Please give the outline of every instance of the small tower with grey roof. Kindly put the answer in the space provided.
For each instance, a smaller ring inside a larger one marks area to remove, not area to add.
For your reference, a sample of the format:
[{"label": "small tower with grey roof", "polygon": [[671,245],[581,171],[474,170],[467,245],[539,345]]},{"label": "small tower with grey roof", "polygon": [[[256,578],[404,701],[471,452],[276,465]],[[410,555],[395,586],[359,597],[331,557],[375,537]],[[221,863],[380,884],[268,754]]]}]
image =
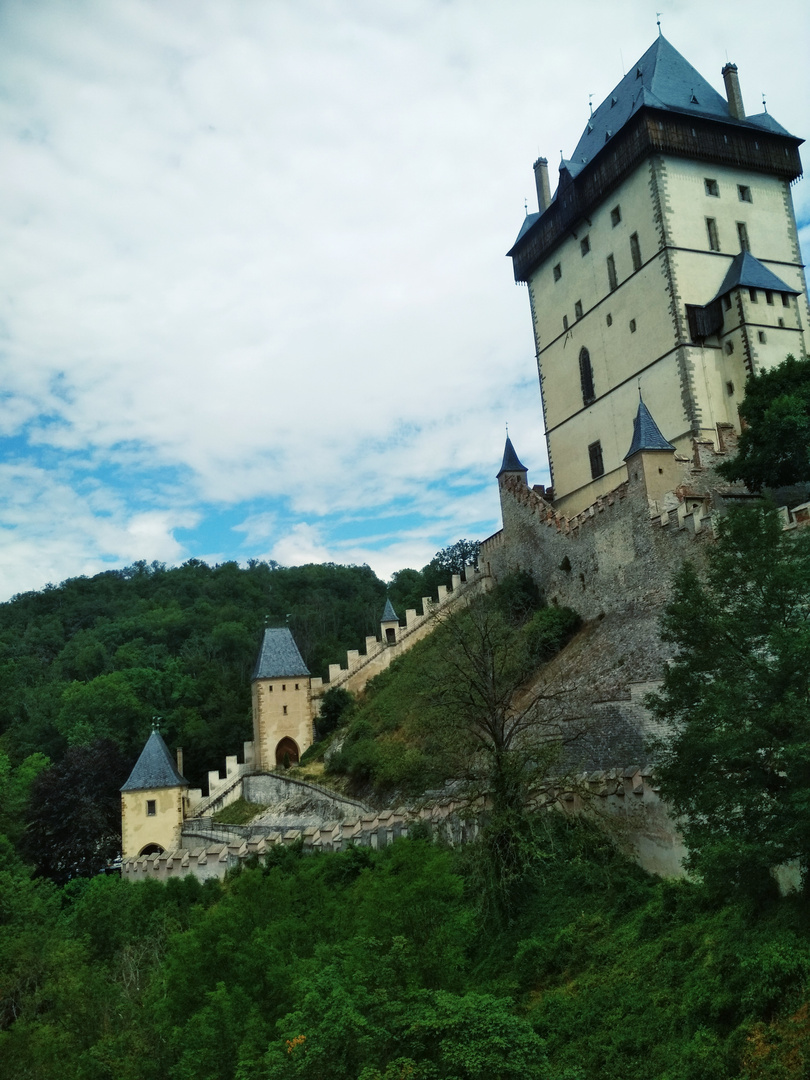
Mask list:
[{"label": "small tower with grey roof", "polygon": [[153,729],[128,779],[121,789],[122,803],[122,857],[126,859],[146,855],[154,855],[177,847],[185,811],[184,799],[188,783],[178,770],[165,742],[157,729]]},{"label": "small tower with grey roof", "polygon": [[400,625],[398,617],[389,598],[387,598],[381,621],[381,639],[384,644],[392,645],[396,644],[399,639]]},{"label": "small tower with grey roof", "polygon": [[252,702],[255,768],[261,773],[297,763],[301,755],[313,743],[313,720],[311,694],[311,677],[289,628],[267,628],[264,633],[252,680]]},{"label": "small tower with grey roof", "polygon": [[675,447],[665,439],[639,393],[638,409],[633,425],[633,435],[630,447],[625,457],[630,483],[643,482],[649,502],[657,504],[665,492],[672,491],[681,480],[681,471],[675,459]]}]

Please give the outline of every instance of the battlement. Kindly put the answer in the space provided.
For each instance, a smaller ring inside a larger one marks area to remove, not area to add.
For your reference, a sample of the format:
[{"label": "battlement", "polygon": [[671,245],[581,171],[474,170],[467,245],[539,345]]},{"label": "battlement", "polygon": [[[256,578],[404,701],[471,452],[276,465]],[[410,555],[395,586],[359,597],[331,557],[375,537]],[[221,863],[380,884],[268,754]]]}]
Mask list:
[{"label": "battlement", "polygon": [[348,650],[345,668],[338,664],[329,665],[327,680],[316,677],[311,679],[311,691],[313,699],[318,699],[329,689],[341,687],[353,693],[359,693],[369,680],[387,668],[395,658],[402,655],[433,630],[437,613],[448,611],[460,603],[468,603],[473,596],[489,588],[488,574],[471,564],[464,567],[464,580],[460,574],[453,574],[450,586],[437,586],[437,599],[422,597],[422,614],[417,614],[416,609],[406,609],[406,626],[390,625],[391,636],[383,635],[381,640],[373,636],[366,637],[364,653],[357,650]]}]

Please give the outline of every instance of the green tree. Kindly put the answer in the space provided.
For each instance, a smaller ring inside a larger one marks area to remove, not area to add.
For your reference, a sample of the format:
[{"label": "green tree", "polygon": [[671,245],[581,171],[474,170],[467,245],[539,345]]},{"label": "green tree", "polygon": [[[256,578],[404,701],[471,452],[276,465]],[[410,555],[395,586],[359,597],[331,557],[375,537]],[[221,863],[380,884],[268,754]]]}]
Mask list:
[{"label": "green tree", "polygon": [[718,541],[708,556],[708,570],[703,577],[687,562],[675,579],[673,598],[663,617],[663,638],[676,644],[677,656],[665,672],[662,690],[650,699],[653,710],[670,732],[657,745],[657,772],[663,794],[682,818],[689,868],[711,880],[741,885],[761,883],[771,866],[798,859],[805,876],[810,865],[810,740],[807,733],[810,693],[810,530],[783,533],[777,512],[760,507],[734,510],[720,522]]},{"label": "green tree", "polygon": [[747,424],[739,439],[737,456],[719,467],[719,471],[727,480],[742,480],[752,491],[759,491],[764,487],[775,488],[810,481],[810,360],[797,360],[789,354],[784,362],[777,367],[749,376],[746,382],[744,399],[738,411]]}]

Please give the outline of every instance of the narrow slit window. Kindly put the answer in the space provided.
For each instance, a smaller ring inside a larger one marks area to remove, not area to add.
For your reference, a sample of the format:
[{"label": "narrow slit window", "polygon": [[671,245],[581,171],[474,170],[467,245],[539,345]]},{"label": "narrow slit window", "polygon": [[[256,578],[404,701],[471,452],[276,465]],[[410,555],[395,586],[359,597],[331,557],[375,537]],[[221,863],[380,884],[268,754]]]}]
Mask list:
[{"label": "narrow slit window", "polygon": [[595,399],[595,392],[593,371],[588,350],[583,347],[580,352],[579,357],[579,364],[582,396],[584,405],[590,405]]},{"label": "narrow slit window", "polygon": [[765,295],[766,303],[772,307],[774,302],[773,297],[773,292],[769,290],[765,290]]},{"label": "narrow slit window", "polygon": [[767,337],[765,331],[760,330],[758,333],[758,338],[759,342],[763,344],[767,343]]},{"label": "narrow slit window", "polygon": [[597,441],[588,446],[588,451],[592,478],[596,479],[604,474],[604,469],[601,442]]},{"label": "narrow slit window", "polygon": [[556,282],[561,279],[561,264],[559,263],[553,266],[553,280]]},{"label": "narrow slit window", "polygon": [[569,325],[568,317],[567,315],[563,315],[563,327],[564,331],[568,331]]},{"label": "narrow slit window", "polygon": [[288,709],[287,705],[284,705],[283,708],[283,715],[287,715]]},{"label": "narrow slit window", "polygon": [[706,222],[708,242],[710,250],[719,252],[720,250],[719,238],[716,219],[707,217]]},{"label": "narrow slit window", "polygon": [[727,340],[724,346],[726,354],[731,355],[734,351],[734,344],[732,340]]},{"label": "narrow slit window", "polygon": [[749,290],[749,298],[752,303],[758,303],[758,292],[756,288],[751,287]]},{"label": "narrow slit window", "polygon": [[636,319],[631,319],[629,324],[629,328],[631,333],[635,333],[637,328]]},{"label": "narrow slit window", "polygon": [[611,211],[611,219],[612,227],[616,227],[620,223],[622,219],[620,205],[616,205]]},{"label": "narrow slit window", "polygon": [[586,235],[580,242],[581,255],[583,256],[587,255],[590,251],[590,244],[589,235]]},{"label": "narrow slit window", "polygon": [[724,294],[722,302],[723,302],[723,306],[725,310],[730,310],[732,306],[732,303],[730,294]]},{"label": "narrow slit window", "polygon": [[782,306],[786,308],[790,307],[790,294],[786,293],[781,293],[782,301]]},{"label": "narrow slit window", "polygon": [[641,268],[642,262],[639,239],[637,233],[633,233],[630,237],[630,246],[633,269],[637,271]]},{"label": "narrow slit window", "polygon": [[614,291],[617,287],[618,283],[614,255],[610,254],[606,259],[609,284],[610,291]]},{"label": "narrow slit window", "polygon": [[737,226],[738,238],[741,251],[749,251],[750,249],[746,222],[737,222]]},{"label": "narrow slit window", "polygon": [[146,800],[146,815],[151,817],[152,816],[156,816],[156,800]]},{"label": "narrow slit window", "polygon": [[583,315],[583,309],[581,300],[577,300],[575,303],[575,316],[577,319],[581,319]]}]

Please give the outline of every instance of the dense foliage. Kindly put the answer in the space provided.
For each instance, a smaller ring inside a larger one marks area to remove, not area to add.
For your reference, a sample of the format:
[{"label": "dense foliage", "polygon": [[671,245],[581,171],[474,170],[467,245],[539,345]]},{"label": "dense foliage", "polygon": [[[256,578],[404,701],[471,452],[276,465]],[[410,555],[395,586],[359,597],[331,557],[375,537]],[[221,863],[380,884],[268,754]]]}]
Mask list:
[{"label": "dense foliage", "polygon": [[537,586],[527,573],[508,576],[496,590],[446,618],[440,618],[434,632],[372,681],[359,705],[345,714],[338,751],[325,748],[327,772],[348,777],[352,790],[386,801],[393,797],[412,796],[452,779],[467,782],[474,798],[493,787],[494,773],[520,775],[523,788],[547,769],[549,725],[558,723],[559,711],[542,702],[542,693],[530,693],[517,705],[516,693],[528,684],[540,666],[561,648],[579,625],[578,615],[569,609],[543,606]]},{"label": "dense foliage", "polygon": [[781,365],[749,376],[746,382],[744,399],[740,406],[740,413],[746,423],[739,440],[737,456],[721,466],[719,470],[728,480],[743,480],[752,491],[760,491],[763,487],[776,488],[810,481],[810,359],[797,360],[790,354]]},{"label": "dense foliage", "polygon": [[222,765],[225,754],[239,752],[242,741],[251,737],[249,682],[264,625],[290,625],[309,669],[320,674],[328,663],[345,662],[345,649],[358,647],[377,627],[385,599],[385,587],[368,567],[317,565],[288,568],[257,562],[242,570],[234,562],[212,567],[195,560],[173,569],[139,563],[127,569],[69,581],[0,605],[0,743],[16,763],[35,751],[60,761],[68,746],[84,746],[100,738],[113,740],[130,762],[142,747],[154,716],[161,717],[161,729],[169,744],[184,746],[186,775],[199,783],[209,768]]},{"label": "dense foliage", "polygon": [[768,868],[795,859],[806,876],[810,867],[810,740],[807,733],[810,697],[810,531],[783,532],[778,512],[761,508],[731,511],[719,524],[720,538],[710,551],[707,578],[701,581],[692,563],[686,563],[678,575],[663,625],[664,637],[678,645],[677,659],[665,672],[662,692],[653,699],[654,708],[671,732],[657,750],[657,772],[664,795],[683,817],[683,833],[689,849],[689,866],[726,889],[731,882],[753,889],[769,882]]},{"label": "dense foliage", "polygon": [[653,1080],[747,1080],[806,1076],[810,1063],[808,1004],[810,941],[806,908],[798,897],[749,909],[743,902],[713,904],[697,885],[656,882],[618,856],[607,841],[582,823],[547,813],[535,836],[541,857],[520,919],[502,932],[481,921],[474,848],[453,852],[422,840],[403,840],[378,853],[352,848],[334,855],[306,855],[295,849],[276,850],[266,866],[248,867],[224,884],[187,879],[134,885],[111,876],[74,881],[61,889],[6,862],[0,876],[0,1064],[3,1074],[24,1080],[323,1080],[532,1080],[577,1080],[631,1074]]}]

